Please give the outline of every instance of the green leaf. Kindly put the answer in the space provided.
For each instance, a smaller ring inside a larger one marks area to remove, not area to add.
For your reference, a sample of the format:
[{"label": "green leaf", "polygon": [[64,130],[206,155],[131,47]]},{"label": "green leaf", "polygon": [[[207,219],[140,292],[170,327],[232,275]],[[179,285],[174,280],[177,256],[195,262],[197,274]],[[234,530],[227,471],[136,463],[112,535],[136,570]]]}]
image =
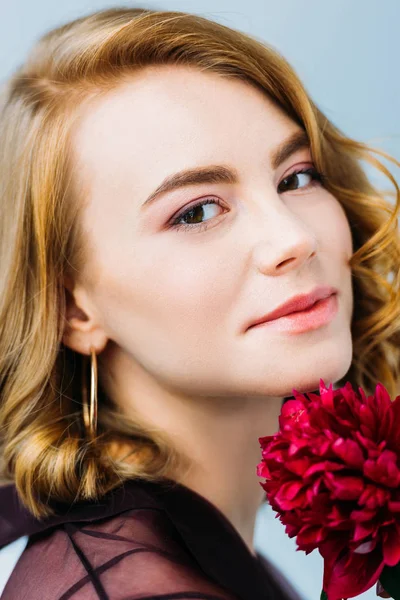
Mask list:
[{"label": "green leaf", "polygon": [[400,600],[400,562],[394,567],[385,566],[381,573],[379,579],[381,583],[384,588],[391,596],[395,600]]},{"label": "green leaf", "polygon": [[328,597],[325,591],[323,589],[321,592],[320,600],[328,600]]}]

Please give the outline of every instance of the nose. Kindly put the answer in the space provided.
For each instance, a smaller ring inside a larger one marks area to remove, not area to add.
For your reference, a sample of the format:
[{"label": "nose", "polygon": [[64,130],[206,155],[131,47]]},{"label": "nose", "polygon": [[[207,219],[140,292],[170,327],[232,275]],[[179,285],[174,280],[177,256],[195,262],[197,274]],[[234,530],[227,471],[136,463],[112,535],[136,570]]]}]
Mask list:
[{"label": "nose", "polygon": [[317,237],[304,220],[280,202],[279,206],[275,207],[270,206],[263,213],[264,217],[257,214],[257,229],[259,236],[253,248],[253,259],[256,266],[263,274],[278,275],[285,273],[291,269],[297,269],[314,258],[317,252]]}]

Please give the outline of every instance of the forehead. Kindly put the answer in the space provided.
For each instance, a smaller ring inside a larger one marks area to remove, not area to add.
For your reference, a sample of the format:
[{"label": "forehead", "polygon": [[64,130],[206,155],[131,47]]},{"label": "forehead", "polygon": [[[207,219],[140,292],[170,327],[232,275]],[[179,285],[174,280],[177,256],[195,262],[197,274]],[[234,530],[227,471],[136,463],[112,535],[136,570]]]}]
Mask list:
[{"label": "forehead", "polygon": [[74,157],[80,168],[90,176],[91,185],[103,187],[105,178],[112,174],[114,178],[135,173],[142,180],[151,177],[161,178],[178,169],[221,160],[242,161],[244,156],[250,157],[248,150],[250,146],[256,154],[280,142],[285,134],[294,128],[294,124],[270,99],[259,90],[245,82],[184,67],[163,66],[146,68],[113,90],[89,103],[78,122],[72,137]]}]

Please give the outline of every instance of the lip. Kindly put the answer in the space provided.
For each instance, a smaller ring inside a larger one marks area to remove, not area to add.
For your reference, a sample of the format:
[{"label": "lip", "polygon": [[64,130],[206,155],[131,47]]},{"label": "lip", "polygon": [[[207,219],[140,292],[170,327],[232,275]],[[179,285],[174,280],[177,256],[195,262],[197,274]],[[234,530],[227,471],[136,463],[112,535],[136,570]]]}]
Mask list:
[{"label": "lip", "polygon": [[258,318],[247,325],[246,330],[253,328],[257,325],[274,321],[284,316],[288,316],[297,312],[304,311],[308,309],[318,301],[329,297],[338,292],[336,288],[329,286],[318,286],[311,291],[310,293],[306,294],[297,295],[291,298],[286,302],[282,304],[272,311]]}]

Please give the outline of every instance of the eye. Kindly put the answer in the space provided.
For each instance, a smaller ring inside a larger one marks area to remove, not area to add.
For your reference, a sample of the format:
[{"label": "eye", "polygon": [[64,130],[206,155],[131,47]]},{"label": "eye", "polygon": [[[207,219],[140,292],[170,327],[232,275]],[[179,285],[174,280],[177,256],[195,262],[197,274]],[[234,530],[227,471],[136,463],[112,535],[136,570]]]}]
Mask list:
[{"label": "eye", "polygon": [[[205,212],[211,213],[211,219],[212,217],[213,210],[202,208],[208,205],[213,206],[222,206],[221,202],[217,199],[208,198],[201,201],[181,213],[172,221],[171,226],[177,229],[192,229],[203,230],[208,227],[207,222],[209,221],[199,223],[198,220],[201,219]],[[193,223],[179,223],[183,219],[189,219]]]},{"label": "eye", "polygon": [[[210,209],[205,210],[206,205],[213,206],[223,206],[219,199],[209,197],[191,206],[189,209],[185,210],[172,220],[170,226],[175,229],[191,230],[202,231],[208,229],[208,221],[211,221],[213,216],[213,210],[211,210],[211,218],[204,222],[200,221],[204,217],[204,213],[210,213]],[[324,180],[324,175],[316,170],[314,166],[307,168],[296,170],[284,178],[278,185],[278,192],[283,193],[289,191],[311,187],[322,184]],[[180,222],[183,220],[188,220],[192,222]]]},{"label": "eye", "polygon": [[[278,191],[281,193],[288,191],[310,187],[317,185],[322,184],[324,178],[323,174],[317,171],[315,167],[311,167],[298,170],[296,170],[290,174],[281,181],[278,186]],[[299,185],[304,182],[306,185]]]}]

